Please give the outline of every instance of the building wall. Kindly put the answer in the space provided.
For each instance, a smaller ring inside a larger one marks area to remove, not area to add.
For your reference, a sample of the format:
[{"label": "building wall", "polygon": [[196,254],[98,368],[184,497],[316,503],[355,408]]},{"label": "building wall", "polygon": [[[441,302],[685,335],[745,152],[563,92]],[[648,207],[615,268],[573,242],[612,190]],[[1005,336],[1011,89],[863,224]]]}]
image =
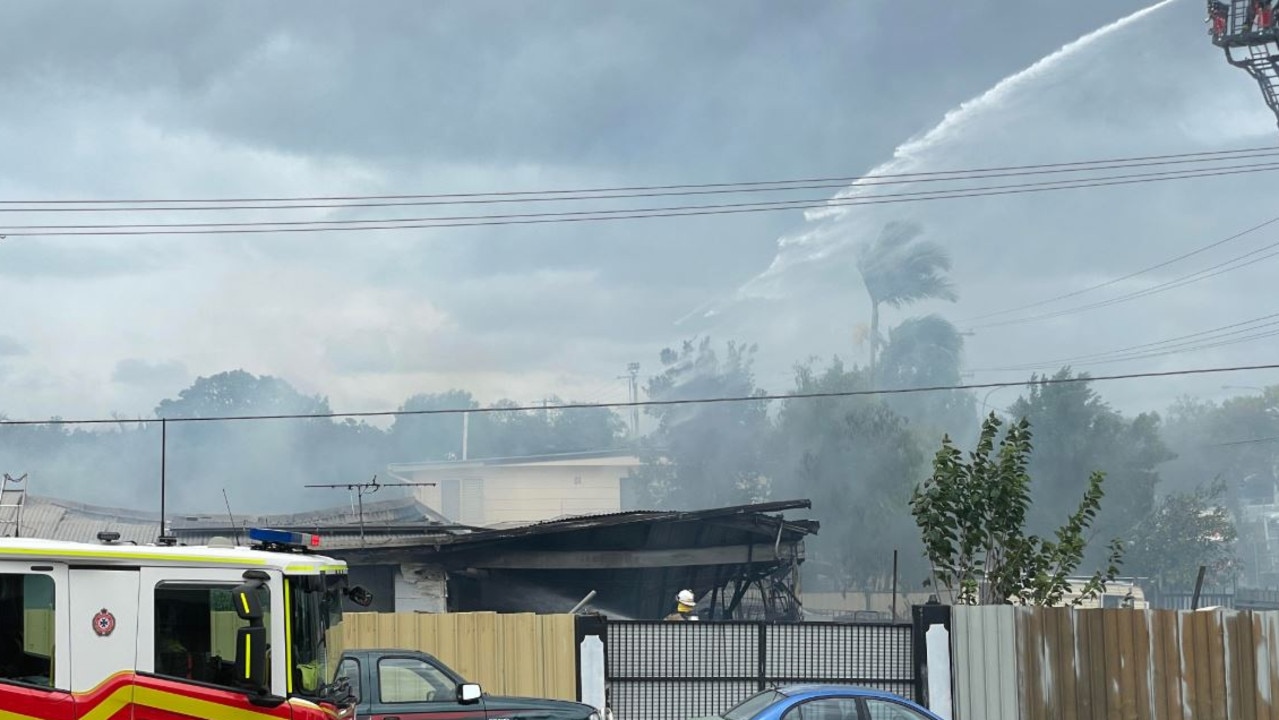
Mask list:
[{"label": "building wall", "polygon": [[570,461],[540,464],[425,468],[407,473],[412,482],[434,482],[437,486],[416,488],[417,499],[458,523],[482,526],[504,523],[538,522],[568,515],[589,515],[614,513],[622,511],[622,478],[626,476],[634,462],[631,458],[621,458],[617,461]]}]

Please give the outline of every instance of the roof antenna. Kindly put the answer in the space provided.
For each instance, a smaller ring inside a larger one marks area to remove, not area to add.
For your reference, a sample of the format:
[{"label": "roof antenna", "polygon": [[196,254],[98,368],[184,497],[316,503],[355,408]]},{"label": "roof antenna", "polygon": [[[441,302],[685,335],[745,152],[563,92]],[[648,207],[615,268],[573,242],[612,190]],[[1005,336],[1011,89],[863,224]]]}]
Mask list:
[{"label": "roof antenna", "polygon": [[230,526],[234,533],[234,537],[236,545],[240,545],[240,539],[239,528],[236,524],[236,522],[230,506],[229,499],[226,489],[223,487],[222,492],[228,515]]},{"label": "roof antenna", "polygon": [[363,499],[364,495],[376,492],[383,487],[432,486],[437,484],[432,482],[415,482],[379,483],[375,474],[369,482],[355,483],[307,484],[305,488],[345,489],[354,492],[358,505],[358,520],[360,532],[360,541],[362,547],[366,544]]}]

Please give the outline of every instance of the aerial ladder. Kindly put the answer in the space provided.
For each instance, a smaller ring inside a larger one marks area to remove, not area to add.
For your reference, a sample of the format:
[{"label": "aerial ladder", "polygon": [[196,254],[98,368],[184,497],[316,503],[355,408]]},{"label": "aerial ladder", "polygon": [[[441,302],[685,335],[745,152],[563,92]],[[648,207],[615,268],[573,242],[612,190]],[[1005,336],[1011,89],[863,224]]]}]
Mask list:
[{"label": "aerial ladder", "polygon": [[1232,65],[1246,70],[1260,86],[1265,101],[1279,121],[1279,13],[1279,0],[1208,0],[1208,21],[1213,44],[1224,50],[1227,61]]},{"label": "aerial ladder", "polygon": [[26,498],[26,474],[14,479],[10,474],[5,473],[0,484],[0,537],[20,537],[22,513]]}]

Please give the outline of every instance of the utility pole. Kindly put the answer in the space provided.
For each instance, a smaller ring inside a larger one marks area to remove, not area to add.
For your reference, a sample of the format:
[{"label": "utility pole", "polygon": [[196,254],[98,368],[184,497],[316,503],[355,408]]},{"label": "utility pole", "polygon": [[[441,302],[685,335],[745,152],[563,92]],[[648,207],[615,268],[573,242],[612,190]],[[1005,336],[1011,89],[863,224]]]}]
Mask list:
[{"label": "utility pole", "polygon": [[639,408],[634,404],[638,402],[638,377],[640,366],[639,362],[630,362],[627,367],[628,374],[623,376],[619,376],[618,379],[628,380],[630,408],[631,422],[631,439],[635,441],[638,437],[639,415]]},{"label": "utility pole", "polygon": [[469,412],[465,412],[462,414],[463,420],[462,437],[461,460],[466,461],[468,457],[469,427]]}]

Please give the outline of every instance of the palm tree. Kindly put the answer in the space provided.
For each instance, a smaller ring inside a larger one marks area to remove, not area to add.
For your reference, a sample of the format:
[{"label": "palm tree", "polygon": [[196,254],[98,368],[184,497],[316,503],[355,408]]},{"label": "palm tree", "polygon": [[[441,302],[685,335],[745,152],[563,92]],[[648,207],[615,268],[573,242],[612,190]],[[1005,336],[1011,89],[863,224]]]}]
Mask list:
[{"label": "palm tree", "polygon": [[923,229],[915,222],[892,221],[888,223],[875,241],[862,247],[858,256],[858,268],[871,302],[870,355],[869,370],[874,381],[877,359],[882,342],[879,330],[879,311],[882,304],[897,308],[926,299],[943,299],[956,302],[957,295],[947,274],[951,267],[951,260],[947,252],[935,243],[917,240]]}]

